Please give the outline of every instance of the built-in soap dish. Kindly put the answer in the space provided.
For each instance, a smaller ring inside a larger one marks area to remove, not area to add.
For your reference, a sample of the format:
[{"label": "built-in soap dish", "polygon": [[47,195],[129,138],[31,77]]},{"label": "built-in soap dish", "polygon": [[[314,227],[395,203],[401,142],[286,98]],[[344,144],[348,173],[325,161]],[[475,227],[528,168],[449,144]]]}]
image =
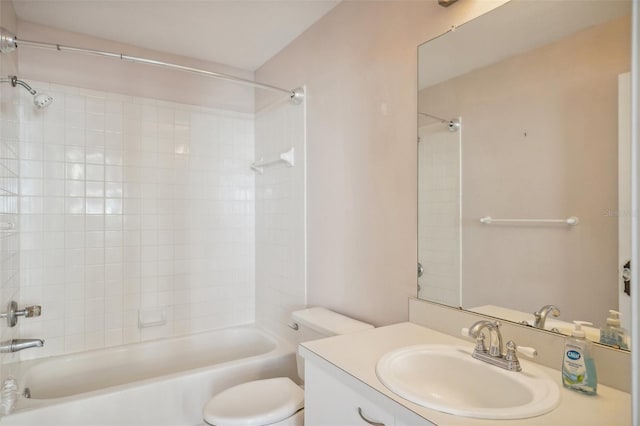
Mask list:
[{"label": "built-in soap dish", "polygon": [[139,324],[139,328],[144,328],[160,326],[166,325],[167,319],[166,307],[158,307],[156,308],[148,308],[139,310],[138,320]]}]

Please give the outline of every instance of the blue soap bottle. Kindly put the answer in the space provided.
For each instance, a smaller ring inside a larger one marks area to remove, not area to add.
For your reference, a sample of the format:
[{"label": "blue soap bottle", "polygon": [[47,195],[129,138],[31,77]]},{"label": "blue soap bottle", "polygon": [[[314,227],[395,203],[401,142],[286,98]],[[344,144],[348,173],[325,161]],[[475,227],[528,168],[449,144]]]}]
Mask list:
[{"label": "blue soap bottle", "polygon": [[606,321],[606,326],[600,330],[600,343],[619,347],[621,349],[628,349],[627,338],[627,334],[625,329],[621,327],[620,312],[613,310],[609,310],[609,316]]},{"label": "blue soap bottle", "polygon": [[570,337],[567,338],[565,343],[562,368],[562,379],[564,387],[578,392],[594,396],[597,392],[597,377],[595,365],[592,355],[592,343],[586,339],[584,330],[582,330],[582,325],[592,325],[591,323],[583,321],[573,321],[575,326]]}]

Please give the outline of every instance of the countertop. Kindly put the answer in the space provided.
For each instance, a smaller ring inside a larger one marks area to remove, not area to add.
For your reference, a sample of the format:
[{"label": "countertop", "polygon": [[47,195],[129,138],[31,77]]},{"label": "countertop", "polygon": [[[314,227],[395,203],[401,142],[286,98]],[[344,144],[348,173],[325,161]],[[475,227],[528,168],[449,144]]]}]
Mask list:
[{"label": "countertop", "polygon": [[460,339],[411,323],[406,322],[353,334],[334,337],[302,343],[300,347],[300,353],[307,361],[334,366],[373,389],[421,417],[440,426],[451,425],[519,425],[568,425],[631,425],[631,401],[630,394],[602,385],[598,385],[598,396],[588,396],[563,388],[560,371],[537,364],[520,357],[523,370],[531,363],[548,375],[560,388],[561,401],[559,407],[544,415],[527,419],[511,420],[492,420],[478,419],[456,416],[419,406],[389,391],[378,379],[375,372],[376,364],[379,358],[389,351],[406,346],[421,344],[447,344],[473,347],[473,341]]}]

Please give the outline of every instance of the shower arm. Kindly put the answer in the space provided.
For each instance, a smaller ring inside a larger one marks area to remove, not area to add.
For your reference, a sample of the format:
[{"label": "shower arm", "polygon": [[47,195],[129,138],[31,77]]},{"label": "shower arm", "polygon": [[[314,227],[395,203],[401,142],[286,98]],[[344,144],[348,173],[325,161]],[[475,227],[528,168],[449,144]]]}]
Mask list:
[{"label": "shower arm", "polygon": [[37,91],[35,90],[29,85],[23,81],[18,79],[17,76],[10,76],[10,81],[13,87],[16,87],[16,85],[19,85],[23,87],[31,93],[34,97],[37,93]]},{"label": "shower arm", "polygon": [[53,98],[49,95],[44,93],[40,93],[40,94],[27,83],[23,81],[18,79],[17,76],[9,76],[6,78],[0,78],[0,83],[10,83],[12,87],[21,86],[30,93],[33,97],[33,102],[36,107],[40,109],[44,108],[53,102]]},{"label": "shower arm", "polygon": [[0,78],[0,83],[11,83],[12,86],[15,87],[19,85],[25,88],[30,94],[35,96],[38,93],[32,87],[23,81],[18,79],[17,76],[10,76],[7,78]]}]

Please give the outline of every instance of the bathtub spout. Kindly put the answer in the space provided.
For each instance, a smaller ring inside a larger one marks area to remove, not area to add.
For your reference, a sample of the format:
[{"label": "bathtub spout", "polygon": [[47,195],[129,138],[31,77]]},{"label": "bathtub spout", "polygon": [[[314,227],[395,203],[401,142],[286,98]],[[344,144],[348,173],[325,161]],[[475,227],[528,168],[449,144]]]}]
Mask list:
[{"label": "bathtub spout", "polygon": [[34,347],[44,347],[44,340],[40,339],[12,339],[10,342],[0,345],[0,353],[6,353],[15,352]]}]

